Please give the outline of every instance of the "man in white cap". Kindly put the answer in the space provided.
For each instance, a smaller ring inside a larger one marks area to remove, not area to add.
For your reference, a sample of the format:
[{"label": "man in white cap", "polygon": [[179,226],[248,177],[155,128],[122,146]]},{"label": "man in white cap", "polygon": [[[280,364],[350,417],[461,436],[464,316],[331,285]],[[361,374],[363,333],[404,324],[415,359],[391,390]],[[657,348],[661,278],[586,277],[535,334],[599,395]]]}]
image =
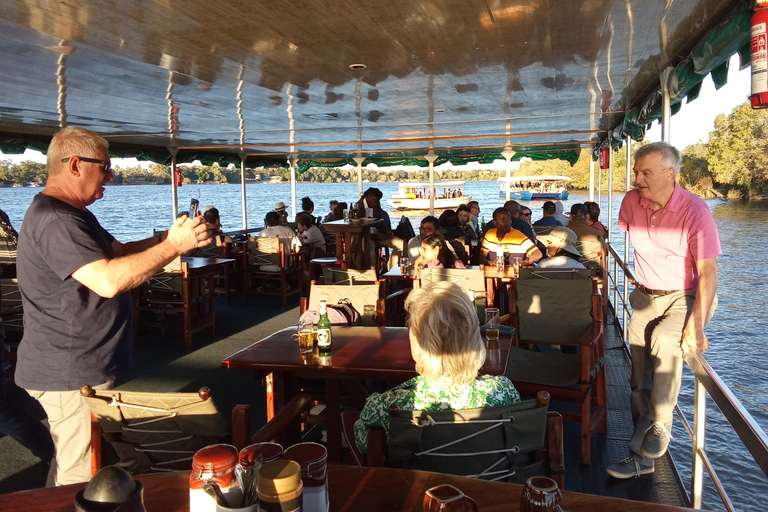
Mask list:
[{"label": "man in white cap", "polygon": [[560,222],[562,226],[568,226],[570,220],[564,213],[564,204],[559,200],[554,201],[556,211],[554,216],[556,220]]},{"label": "man in white cap", "polygon": [[287,206],[282,202],[277,202],[273,211],[278,213],[281,219],[279,224],[282,226],[288,226],[288,219]]},{"label": "man in white cap", "polygon": [[550,233],[538,236],[538,240],[546,246],[548,259],[541,260],[537,267],[539,268],[585,269],[585,267],[579,260],[581,256],[579,252],[574,246],[577,242],[577,235],[571,230],[561,226],[555,226]]}]

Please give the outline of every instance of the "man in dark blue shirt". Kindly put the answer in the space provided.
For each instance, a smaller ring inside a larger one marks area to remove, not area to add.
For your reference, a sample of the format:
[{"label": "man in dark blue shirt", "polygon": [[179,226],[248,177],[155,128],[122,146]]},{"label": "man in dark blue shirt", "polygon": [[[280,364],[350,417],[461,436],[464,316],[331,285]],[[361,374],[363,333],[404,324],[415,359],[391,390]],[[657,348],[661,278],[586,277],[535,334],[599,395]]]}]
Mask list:
[{"label": "man in dark blue shirt", "polygon": [[24,311],[24,333],[18,351],[15,381],[43,406],[48,416],[55,452],[48,478],[48,486],[81,482],[90,480],[90,411],[78,391],[83,385],[109,389],[117,376],[129,368],[132,354],[132,303],[130,290],[144,282],[181,254],[210,244],[203,218],[179,217],[168,231],[149,239],[122,244],[101,227],[87,206],[104,196],[104,185],[113,180],[107,141],[93,132],[80,128],[65,128],[54,136],[47,153],[48,177],[45,189],[35,197],[25,216],[18,242],[17,270]]}]

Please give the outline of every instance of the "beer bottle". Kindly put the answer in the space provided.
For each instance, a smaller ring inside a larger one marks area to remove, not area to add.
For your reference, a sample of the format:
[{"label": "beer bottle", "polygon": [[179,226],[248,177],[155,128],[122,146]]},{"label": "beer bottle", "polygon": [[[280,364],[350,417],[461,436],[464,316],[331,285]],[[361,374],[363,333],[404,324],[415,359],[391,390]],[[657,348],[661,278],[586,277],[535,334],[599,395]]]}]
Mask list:
[{"label": "beer bottle", "polygon": [[327,312],[326,301],[321,301],[319,310],[320,318],[317,323],[318,341],[318,351],[320,355],[326,355],[331,353],[332,340],[331,329],[331,324]]}]

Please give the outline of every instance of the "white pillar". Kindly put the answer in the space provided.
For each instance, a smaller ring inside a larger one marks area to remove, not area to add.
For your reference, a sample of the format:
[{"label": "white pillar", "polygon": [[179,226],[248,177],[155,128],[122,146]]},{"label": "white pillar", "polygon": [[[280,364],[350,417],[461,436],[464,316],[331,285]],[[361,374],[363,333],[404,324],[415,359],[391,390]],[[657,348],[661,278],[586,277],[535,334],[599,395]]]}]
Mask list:
[{"label": "white pillar", "polygon": [[673,69],[671,66],[663,70],[660,78],[662,95],[662,142],[669,143],[670,137],[670,130],[671,104],[668,86],[668,79]]},{"label": "white pillar", "polygon": [[504,151],[500,154],[505,158],[506,162],[506,177],[507,181],[506,186],[506,201],[510,201],[510,189],[511,167],[511,158],[517,153],[507,146]]},{"label": "white pillar", "polygon": [[362,197],[363,192],[362,177],[362,164],[366,158],[361,156],[358,156],[353,158],[357,165],[358,187],[358,197]]},{"label": "white pillar", "polygon": [[167,147],[168,150],[172,157],[171,164],[171,174],[172,196],[172,206],[173,210],[171,219],[173,223],[174,222],[178,213],[178,194],[175,177],[176,167],[176,159],[178,151],[178,147]]},{"label": "white pillar", "polygon": [[430,215],[434,217],[434,203],[435,199],[434,180],[434,161],[439,157],[431,150],[425,155],[425,159],[429,162],[429,183],[430,211]]},{"label": "white pillar", "polygon": [[594,203],[595,189],[595,161],[590,157],[589,192],[589,201]]},{"label": "white pillar", "polygon": [[243,229],[248,229],[247,214],[247,208],[246,185],[246,172],[245,167],[246,153],[240,153],[241,165],[241,194],[242,216],[242,223]]},{"label": "white pillar", "polygon": [[294,221],[297,214],[297,201],[296,178],[296,173],[298,160],[293,154],[290,158],[291,189],[292,211]]}]

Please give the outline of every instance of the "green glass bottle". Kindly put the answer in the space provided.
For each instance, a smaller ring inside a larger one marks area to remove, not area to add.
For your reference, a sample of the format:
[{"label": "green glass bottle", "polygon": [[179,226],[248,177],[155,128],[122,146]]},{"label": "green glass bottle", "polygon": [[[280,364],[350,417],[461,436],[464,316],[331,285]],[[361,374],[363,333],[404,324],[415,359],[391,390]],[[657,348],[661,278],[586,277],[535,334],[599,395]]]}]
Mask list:
[{"label": "green glass bottle", "polygon": [[328,317],[327,310],[326,301],[321,301],[319,309],[320,318],[317,323],[318,341],[318,351],[320,355],[327,355],[331,353],[332,344],[331,323]]}]

